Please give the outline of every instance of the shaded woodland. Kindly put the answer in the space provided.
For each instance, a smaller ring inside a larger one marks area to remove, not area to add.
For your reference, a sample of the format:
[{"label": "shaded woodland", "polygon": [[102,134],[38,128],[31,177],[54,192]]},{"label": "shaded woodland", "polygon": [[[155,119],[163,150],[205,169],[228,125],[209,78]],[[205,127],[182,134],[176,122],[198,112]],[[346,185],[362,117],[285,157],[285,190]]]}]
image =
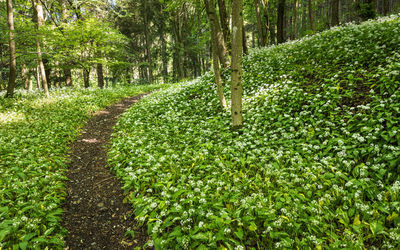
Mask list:
[{"label": "shaded woodland", "polygon": [[[13,88],[36,89],[43,89],[46,94],[50,89],[62,86],[82,85],[86,87],[97,85],[101,88],[114,85],[118,82],[139,84],[169,82],[197,77],[210,70],[213,60],[213,42],[222,71],[228,67],[232,44],[230,27],[231,27],[232,2],[223,0],[185,1],[126,0],[108,1],[47,0],[15,1],[0,1],[0,89],[4,90],[8,87],[8,95],[12,95]],[[359,22],[380,15],[386,15],[398,11],[400,4],[398,0],[291,0],[245,0],[243,4],[243,52],[247,52],[248,48],[269,46],[298,38],[350,22]],[[7,5],[9,10],[14,16],[7,15]],[[14,56],[15,60],[10,60],[10,54]]]}]

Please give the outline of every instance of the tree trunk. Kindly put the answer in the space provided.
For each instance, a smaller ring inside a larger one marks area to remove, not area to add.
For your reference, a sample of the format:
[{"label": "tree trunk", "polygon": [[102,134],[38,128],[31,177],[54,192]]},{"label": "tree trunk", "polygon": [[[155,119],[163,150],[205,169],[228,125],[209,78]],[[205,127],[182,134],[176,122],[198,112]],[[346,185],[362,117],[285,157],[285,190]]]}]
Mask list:
[{"label": "tree trunk", "polygon": [[256,11],[257,24],[258,40],[258,47],[262,47],[266,46],[265,38],[264,33],[264,32],[261,15],[260,4],[259,0],[254,0],[254,3]]},{"label": "tree trunk", "polygon": [[38,65],[36,68],[36,73],[35,71],[36,75],[37,89],[39,89],[40,91],[41,87],[40,72],[40,69]]},{"label": "tree trunk", "polygon": [[269,42],[269,35],[270,21],[268,7],[268,2],[269,1],[261,0],[262,8],[262,9],[261,13],[263,14],[262,19],[263,29],[265,46],[268,46]]},{"label": "tree trunk", "polygon": [[103,65],[100,63],[98,63],[97,66],[97,70],[98,86],[101,90],[102,89],[104,88],[104,82]]},{"label": "tree trunk", "polygon": [[390,0],[383,0],[383,13],[384,15],[388,15],[390,12],[390,6],[391,8]]},{"label": "tree trunk", "polygon": [[[64,67],[63,72],[64,70],[65,83],[67,87],[73,86],[72,85],[72,76],[71,69]],[[66,0],[59,0],[61,1],[62,13],[62,22],[65,23],[67,22],[67,15]],[[68,65],[68,61],[66,64]]]},{"label": "tree trunk", "polygon": [[331,27],[339,25],[339,0],[331,0]]},{"label": "tree trunk", "polygon": [[308,11],[310,24],[312,32],[315,33],[314,17],[313,12],[312,0],[308,0]]},{"label": "tree trunk", "polygon": [[168,80],[168,63],[167,46],[167,42],[165,37],[164,30],[162,30],[160,34],[160,39],[162,44],[161,48],[162,66],[162,74],[164,83],[166,83]]},{"label": "tree trunk", "polygon": [[225,44],[228,50],[231,50],[231,41],[230,37],[231,37],[229,26],[228,13],[227,15],[225,0],[218,0],[218,4],[220,17],[221,27],[224,39]]},{"label": "tree trunk", "polygon": [[285,42],[284,30],[285,14],[285,0],[279,0],[278,7],[278,11],[277,30],[277,40],[278,44],[281,43]]},{"label": "tree trunk", "polygon": [[51,76],[52,70],[49,64],[49,61],[47,59],[43,59],[43,63],[45,68],[46,79],[48,86],[48,88],[51,88],[52,81]]},{"label": "tree trunk", "polygon": [[36,20],[36,41],[37,57],[39,69],[39,72],[41,80],[42,85],[46,96],[49,96],[48,86],[45,68],[42,57],[40,39],[39,30],[42,24],[44,19],[43,16],[43,9],[41,5],[39,4],[39,0],[32,0],[32,3],[34,10]]},{"label": "tree trunk", "polygon": [[243,22],[242,23],[242,41],[243,51],[241,51],[245,54],[248,54],[248,48],[247,37],[245,28],[244,23],[244,21],[242,17]]},{"label": "tree trunk", "polygon": [[180,80],[184,78],[184,71],[182,59],[182,38],[180,24],[179,14],[175,12],[175,17],[172,22],[173,34],[174,39],[175,41],[174,45],[175,49],[175,54],[173,58],[174,74],[176,78]]},{"label": "tree trunk", "polygon": [[243,5],[243,0],[232,0],[232,57],[231,88],[231,98],[232,102],[231,106],[232,120],[232,125],[234,129],[239,128],[243,125],[242,104],[242,68],[241,64],[242,64],[243,32],[242,30],[243,26],[243,19],[242,15]]},{"label": "tree trunk", "polygon": [[28,91],[32,91],[33,89],[33,83],[32,76],[32,72],[31,70],[28,74]]},{"label": "tree trunk", "polygon": [[218,41],[219,38],[217,32],[217,26],[213,26],[215,25],[215,20],[212,19],[216,17],[211,14],[210,5],[213,5],[208,2],[210,0],[205,0],[205,4],[210,27],[211,31],[211,46],[212,50],[213,68],[214,72],[215,82],[217,86],[217,92],[221,107],[226,110],[227,106],[223,90],[223,86],[221,78],[220,67],[220,59],[218,51],[219,50]]},{"label": "tree trunk", "polygon": [[298,16],[297,11],[298,13],[299,4],[298,0],[294,0],[293,18],[292,37],[292,40],[295,40],[297,37],[297,22]]},{"label": "tree trunk", "polygon": [[89,88],[90,86],[90,70],[83,69],[84,86],[85,88]]},{"label": "tree trunk", "polygon": [[346,0],[346,21],[347,23],[351,22],[352,18],[351,17],[351,0]]},{"label": "tree trunk", "polygon": [[210,24],[211,34],[212,32],[216,36],[218,48],[218,54],[221,65],[223,68],[227,68],[229,63],[228,62],[228,55],[227,51],[221,30],[219,22],[217,17],[214,0],[204,0],[205,5],[207,14]]},{"label": "tree trunk", "polygon": [[24,84],[24,89],[26,89],[27,90],[29,86],[28,71],[27,67],[25,63],[23,63],[22,70],[22,80]]},{"label": "tree trunk", "polygon": [[57,88],[60,87],[60,70],[59,65],[60,65],[59,61],[55,61],[55,80],[54,84],[56,88],[57,86]]},{"label": "tree trunk", "polygon": [[12,0],[7,0],[7,13],[8,17],[9,35],[10,60],[10,66],[9,79],[6,96],[12,98],[14,94],[15,85],[16,77],[16,47],[14,37],[14,24],[13,9]]},{"label": "tree trunk", "polygon": [[144,14],[143,12],[144,18],[144,32],[145,40],[146,52],[148,67],[148,80],[152,85],[153,81],[153,74],[152,57],[151,53],[150,34],[148,28],[149,24],[148,15],[147,0],[145,0],[143,1],[144,5]]},{"label": "tree trunk", "polygon": [[72,82],[72,74],[70,69],[64,69],[64,73],[65,81],[67,87],[71,87],[73,85]]}]

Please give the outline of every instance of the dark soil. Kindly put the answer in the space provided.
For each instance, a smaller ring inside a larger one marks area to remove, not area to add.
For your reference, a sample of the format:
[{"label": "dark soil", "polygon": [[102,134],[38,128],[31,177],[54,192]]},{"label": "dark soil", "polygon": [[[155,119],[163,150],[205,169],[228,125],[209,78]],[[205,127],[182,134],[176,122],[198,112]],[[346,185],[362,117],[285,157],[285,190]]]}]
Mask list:
[{"label": "dark soil", "polygon": [[[107,152],[106,147],[118,116],[124,112],[128,107],[138,101],[143,95],[128,98],[101,111],[96,113],[84,128],[80,137],[70,145],[71,151],[71,161],[67,175],[69,179],[66,183],[67,189],[67,198],[64,206],[63,225],[69,232],[66,242],[66,249],[132,249],[138,246],[142,246],[147,242],[148,237],[143,228],[138,228],[134,220],[131,207],[128,203],[123,202],[124,196],[120,182],[110,171],[106,166]],[[128,229],[135,231],[135,238],[124,236]]]}]

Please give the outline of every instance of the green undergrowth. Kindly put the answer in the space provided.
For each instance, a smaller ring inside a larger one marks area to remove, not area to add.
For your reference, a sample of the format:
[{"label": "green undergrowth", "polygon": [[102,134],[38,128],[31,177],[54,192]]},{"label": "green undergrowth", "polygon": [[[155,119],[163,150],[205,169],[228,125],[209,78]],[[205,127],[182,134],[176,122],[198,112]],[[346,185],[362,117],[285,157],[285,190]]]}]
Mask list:
[{"label": "green undergrowth", "polygon": [[47,98],[38,92],[30,94],[26,92],[18,93],[15,99],[0,99],[0,249],[28,249],[62,248],[65,231],[60,225],[60,221],[62,212],[61,205],[65,195],[65,188],[63,183],[68,162],[67,158],[68,144],[76,138],[80,129],[95,111],[113,103],[124,97],[136,95],[156,89],[159,86],[144,86],[140,87],[123,87],[112,89],[98,90],[87,90],[75,88],[57,90],[51,93],[51,97]]},{"label": "green undergrowth", "polygon": [[244,127],[238,131],[230,131],[230,113],[220,111],[212,76],[208,74],[197,80],[185,83],[155,94],[133,107],[121,117],[113,137],[109,159],[110,163],[124,181],[127,198],[132,204],[139,222],[148,224],[148,232],[154,240],[149,243],[159,249],[205,249],[209,248],[248,249],[296,248],[301,249],[339,249],[393,249],[400,248],[400,130],[400,20],[398,16],[340,27],[300,40],[269,48],[252,50],[244,60]]}]

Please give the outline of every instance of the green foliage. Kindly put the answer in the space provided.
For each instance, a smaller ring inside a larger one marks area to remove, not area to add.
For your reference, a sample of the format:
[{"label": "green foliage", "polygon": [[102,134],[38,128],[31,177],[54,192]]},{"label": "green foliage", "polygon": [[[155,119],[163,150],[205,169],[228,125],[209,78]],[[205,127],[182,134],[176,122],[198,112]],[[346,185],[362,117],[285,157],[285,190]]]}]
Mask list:
[{"label": "green foliage", "polygon": [[96,111],[124,97],[135,95],[155,89],[158,86],[150,85],[151,86],[116,88],[111,90],[84,90],[76,88],[60,89],[52,93],[49,99],[38,93],[17,92],[17,99],[8,99],[0,98],[0,249],[26,249],[27,247],[36,249],[55,248],[62,248],[65,231],[60,225],[61,213],[61,204],[65,196],[65,188],[63,183],[68,161],[66,156],[69,143],[75,139],[85,121]]},{"label": "green foliage", "polygon": [[99,21],[95,18],[91,17],[81,21],[80,20],[70,23],[63,24],[61,27],[63,31],[62,33],[57,29],[53,29],[49,36],[51,47],[54,49],[51,54],[54,60],[78,68],[85,68],[89,69],[94,63],[101,63],[106,66],[115,66],[119,67],[125,65],[120,61],[124,61],[124,49],[127,42],[127,38],[111,27],[109,23]]},{"label": "green foliage", "polygon": [[254,50],[245,58],[243,75],[245,124],[241,131],[230,131],[230,114],[220,112],[211,74],[194,81],[176,85],[172,88],[154,94],[129,110],[120,120],[113,137],[109,160],[119,177],[123,178],[125,191],[133,205],[138,221],[146,223],[156,249],[219,248],[239,249],[252,248],[262,249],[283,248],[336,248],[359,249],[375,247],[393,249],[400,247],[400,130],[400,63],[400,18],[395,17],[337,28],[297,41],[266,49]]}]

